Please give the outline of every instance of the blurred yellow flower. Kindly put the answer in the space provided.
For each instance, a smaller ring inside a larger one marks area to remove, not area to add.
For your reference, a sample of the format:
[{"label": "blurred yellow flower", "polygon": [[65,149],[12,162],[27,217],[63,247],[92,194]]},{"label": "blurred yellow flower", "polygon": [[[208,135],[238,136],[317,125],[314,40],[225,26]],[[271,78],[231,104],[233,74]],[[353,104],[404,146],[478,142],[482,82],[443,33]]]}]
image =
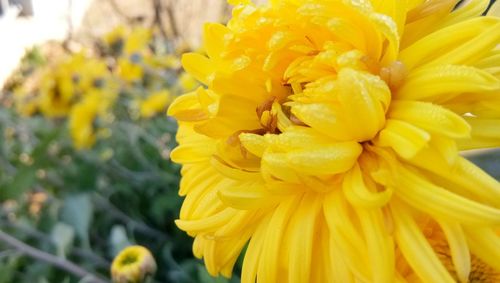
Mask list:
[{"label": "blurred yellow flower", "polygon": [[50,66],[43,70],[39,83],[38,93],[36,94],[22,90],[15,94],[16,98],[16,107],[22,113],[29,115],[33,114],[39,110],[45,117],[63,117],[69,114],[73,105],[89,92],[95,89],[101,89],[105,88],[110,75],[105,64],[101,61],[89,58],[83,53],[77,53]]},{"label": "blurred yellow flower", "polygon": [[130,82],[136,82],[142,79],[144,72],[143,68],[139,62],[135,62],[131,60],[128,58],[119,58],[118,61],[118,76],[125,81]]},{"label": "blurred yellow flower", "polygon": [[111,272],[114,283],[142,283],[148,275],[153,275],[156,271],[156,263],[152,255],[149,250],[141,246],[129,246],[120,252],[113,261],[111,268]]},{"label": "blurred yellow flower", "polygon": [[124,49],[125,54],[129,55],[138,52],[143,51],[147,48],[150,41],[152,37],[152,30],[148,28],[140,27],[134,27],[128,34],[125,42]]},{"label": "blurred yellow flower", "polygon": [[[248,1],[231,1],[238,5],[227,25],[207,24],[204,30],[206,56],[194,53],[183,55],[183,68],[206,86],[175,99],[168,112],[179,120],[178,147],[170,154],[173,160],[183,165],[180,194],[186,196],[177,225],[194,237],[193,252],[198,257],[202,257],[210,274],[229,276],[242,249],[246,246],[241,282],[416,282],[449,282],[474,280],[475,260],[497,273],[500,268],[500,186],[499,182],[459,155],[461,149],[496,147],[500,146],[500,80],[498,48],[500,41],[500,18],[481,16],[490,1],[467,1],[455,9],[456,1],[437,0],[383,1],[271,0],[267,5],[257,6]],[[441,231],[450,250],[451,264],[440,257],[439,247],[425,230],[429,224]]]},{"label": "blurred yellow flower", "polygon": [[151,29],[146,28],[137,26],[131,28],[121,25],[115,28],[103,36],[103,41],[106,46],[113,52],[117,55],[124,53],[125,56],[128,56],[134,53],[145,52],[152,37],[152,33]]},{"label": "blurred yellow flower", "polygon": [[158,68],[163,68],[172,69],[176,70],[181,68],[181,64],[179,56],[170,54],[165,54],[167,55],[160,55],[150,56],[146,58],[145,59],[146,63],[151,66]]},{"label": "blurred yellow flower", "polygon": [[106,46],[114,53],[112,54],[119,54],[122,52],[125,42],[128,31],[126,27],[121,25],[116,27],[112,30],[103,36],[103,41]]},{"label": "blurred yellow flower", "polygon": [[164,113],[167,109],[167,107],[171,99],[170,92],[165,89],[158,91],[154,92],[146,98],[140,102],[140,115],[145,118],[149,118],[159,113]]},{"label": "blurred yellow flower", "polygon": [[185,72],[184,72],[179,76],[178,80],[181,87],[184,92],[188,92],[192,91],[198,87],[199,85],[198,81],[191,75],[189,73]]},{"label": "blurred yellow flower", "polygon": [[96,90],[88,94],[78,103],[72,107],[69,117],[69,129],[73,143],[76,149],[87,149],[94,145],[96,138],[96,134],[98,130],[97,119],[104,114],[109,105],[102,92]]}]

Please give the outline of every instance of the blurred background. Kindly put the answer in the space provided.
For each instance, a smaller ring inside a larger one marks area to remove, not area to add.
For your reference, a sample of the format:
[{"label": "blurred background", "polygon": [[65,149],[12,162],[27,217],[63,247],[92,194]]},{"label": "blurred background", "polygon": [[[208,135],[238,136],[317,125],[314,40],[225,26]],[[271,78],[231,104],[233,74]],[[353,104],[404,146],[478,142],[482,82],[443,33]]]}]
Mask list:
[{"label": "blurred background", "polygon": [[[180,54],[187,51],[199,51],[203,21],[225,22],[232,8],[223,0],[64,0],[56,1],[28,0],[0,1],[0,147],[0,282],[94,282],[96,277],[109,281],[110,263],[119,251],[131,244],[144,245],[152,251],[158,264],[158,271],[151,282],[230,282],[221,278],[211,278],[206,272],[201,261],[194,259],[191,250],[192,240],[176,228],[173,222],[177,217],[182,199],[178,196],[179,166],[170,162],[169,153],[175,145],[176,123],[164,115],[172,98],[199,87],[193,78],[183,72],[180,63]],[[231,282],[240,282],[236,275]]]},{"label": "blurred background", "polygon": [[[222,0],[70,0],[49,1],[36,0],[0,0],[0,283],[15,282],[109,282],[110,263],[119,251],[132,244],[140,244],[153,251],[159,269],[150,282],[239,282],[240,261],[231,280],[210,277],[199,260],[193,258],[191,250],[192,240],[176,228],[173,222],[177,218],[182,199],[178,196],[179,166],[169,160],[170,152],[175,145],[176,123],[164,114],[170,102],[177,96],[200,87],[196,81],[182,70],[179,56],[186,51],[204,52],[200,44],[203,22],[226,22],[232,7]],[[467,152],[470,158],[496,177],[500,179],[499,152]]]}]

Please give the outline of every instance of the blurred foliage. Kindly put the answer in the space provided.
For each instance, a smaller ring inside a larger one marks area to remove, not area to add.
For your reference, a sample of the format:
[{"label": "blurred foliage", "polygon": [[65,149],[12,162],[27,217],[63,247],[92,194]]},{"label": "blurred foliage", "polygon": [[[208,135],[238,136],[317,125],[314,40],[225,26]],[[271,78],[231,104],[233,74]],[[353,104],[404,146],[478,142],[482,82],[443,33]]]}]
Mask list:
[{"label": "blurred foliage", "polygon": [[[131,244],[143,245],[152,252],[159,267],[153,282],[239,282],[237,275],[231,280],[210,277],[200,261],[193,258],[191,248],[192,240],[175,226],[182,199],[178,196],[179,166],[169,160],[169,152],[175,145],[176,122],[165,116],[165,111],[172,97],[196,87],[193,79],[182,73],[179,58],[180,50],[174,50],[168,41],[147,29],[120,27],[97,42],[95,48],[72,53],[61,50],[49,54],[41,48],[35,48],[27,53],[19,69],[1,95],[0,122],[0,230],[41,251],[74,263],[92,273],[109,278],[110,262],[119,251]],[[42,261],[25,256],[18,250],[0,241],[0,282],[87,282],[82,279]]]}]

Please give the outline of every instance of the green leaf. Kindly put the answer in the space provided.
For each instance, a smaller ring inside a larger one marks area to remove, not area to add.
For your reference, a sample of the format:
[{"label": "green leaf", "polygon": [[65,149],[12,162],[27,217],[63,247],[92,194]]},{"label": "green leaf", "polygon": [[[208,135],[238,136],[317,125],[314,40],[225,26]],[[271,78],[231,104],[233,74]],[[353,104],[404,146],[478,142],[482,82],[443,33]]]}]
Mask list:
[{"label": "green leaf", "polygon": [[75,233],[73,227],[59,221],[53,228],[51,232],[51,239],[57,249],[57,255],[61,257],[65,257],[69,248],[72,246],[74,239]]},{"label": "green leaf", "polygon": [[93,206],[89,194],[74,194],[65,198],[63,206],[61,210],[61,218],[63,222],[73,227],[79,239],[81,240],[84,247],[89,248],[90,246],[88,237],[88,233],[93,213]]}]

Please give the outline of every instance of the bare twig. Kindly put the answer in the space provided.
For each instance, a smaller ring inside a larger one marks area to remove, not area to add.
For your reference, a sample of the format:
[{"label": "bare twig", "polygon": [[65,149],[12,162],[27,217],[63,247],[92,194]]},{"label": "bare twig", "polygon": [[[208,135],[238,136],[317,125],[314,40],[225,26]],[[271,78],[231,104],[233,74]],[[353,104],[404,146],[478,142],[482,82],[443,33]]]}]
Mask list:
[{"label": "bare twig", "polygon": [[6,233],[0,230],[0,241],[1,241],[17,250],[21,253],[25,255],[33,258],[47,263],[72,274],[83,279],[87,282],[98,283],[109,283],[109,281],[105,280],[90,272],[78,266],[74,263],[62,258],[53,255],[37,249],[22,242],[13,237]]},{"label": "bare twig", "polygon": [[165,29],[163,25],[162,14],[163,5],[162,4],[162,0],[153,0],[154,20],[153,18],[152,27],[157,26],[163,38],[166,39],[167,37],[167,35]]},{"label": "bare twig", "polygon": [[172,5],[172,1],[168,1],[166,7],[165,5],[165,10],[167,14],[169,22],[169,23],[174,39],[177,39],[179,35],[179,32],[176,21],[175,16]]},{"label": "bare twig", "polygon": [[[35,240],[45,242],[51,245],[54,245],[52,241],[49,236],[29,226],[21,225],[17,223],[9,221],[0,221],[1,225],[10,229],[15,229],[16,233],[18,231]],[[75,256],[80,258],[84,258],[101,268],[108,269],[110,265],[110,262],[96,254],[90,250],[86,250],[76,247],[72,247],[70,253]]]},{"label": "bare twig", "polygon": [[115,0],[108,0],[109,3],[115,12],[121,17],[128,23],[130,23],[134,21],[134,18],[129,16],[124,13],[116,2]]}]

